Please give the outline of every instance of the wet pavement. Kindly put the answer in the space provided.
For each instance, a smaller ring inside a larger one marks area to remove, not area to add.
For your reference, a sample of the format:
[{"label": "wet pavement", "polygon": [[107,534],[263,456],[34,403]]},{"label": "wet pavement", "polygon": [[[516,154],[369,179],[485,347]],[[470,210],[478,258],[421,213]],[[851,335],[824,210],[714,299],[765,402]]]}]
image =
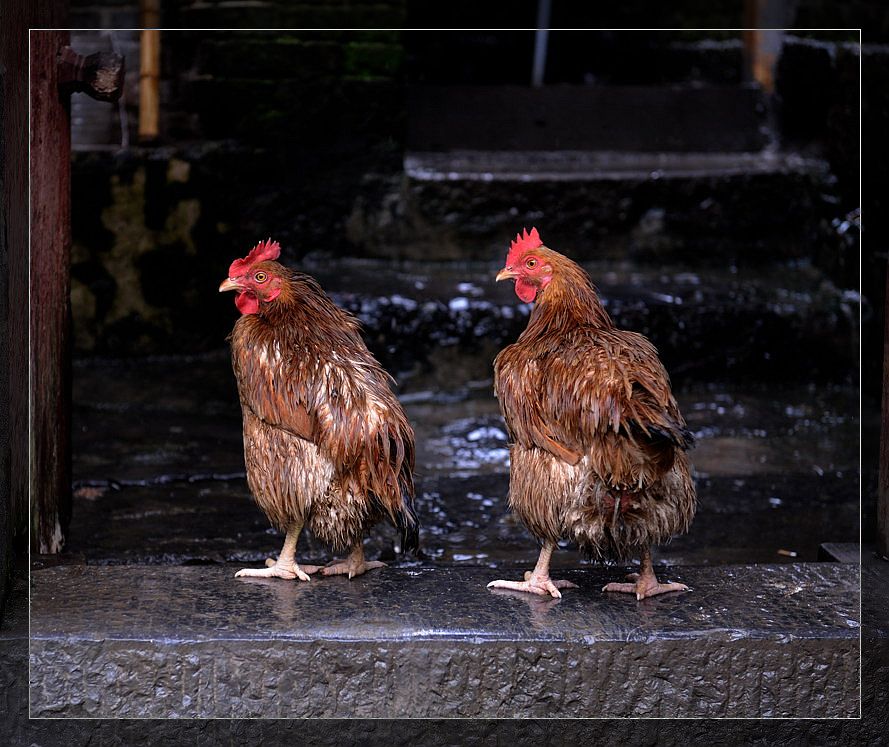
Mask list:
[{"label": "wet pavement", "polygon": [[[75,506],[67,551],[89,563],[216,563],[258,561],[279,549],[280,539],[251,500],[243,473],[240,412],[227,353],[206,356],[133,362],[83,361],[75,367]],[[698,441],[693,453],[700,507],[690,533],[657,551],[662,562],[686,564],[815,560],[821,542],[858,541],[857,392],[838,385],[800,385],[783,387],[698,384],[678,392],[680,404]],[[533,562],[537,546],[507,507],[508,455],[505,430],[491,388],[489,358],[463,356],[467,360],[404,379],[401,396],[417,434],[417,506],[422,526],[423,560],[446,565],[525,565]],[[370,534],[369,556],[394,561],[395,532],[382,524]],[[328,550],[306,536],[299,553],[308,560],[326,559]],[[555,555],[555,564],[573,566],[585,560],[572,550]]]}]

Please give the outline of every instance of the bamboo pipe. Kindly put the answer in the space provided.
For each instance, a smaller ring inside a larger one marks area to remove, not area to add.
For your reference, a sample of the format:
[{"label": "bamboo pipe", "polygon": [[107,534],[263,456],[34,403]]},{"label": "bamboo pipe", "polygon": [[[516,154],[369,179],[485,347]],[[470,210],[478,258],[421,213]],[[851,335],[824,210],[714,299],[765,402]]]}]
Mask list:
[{"label": "bamboo pipe", "polygon": [[139,120],[138,135],[141,141],[156,140],[159,135],[159,123],[160,33],[158,27],[160,23],[160,0],[140,0],[140,13],[142,29],[140,36]]},{"label": "bamboo pipe", "polygon": [[785,3],[780,0],[744,0],[744,23],[746,30],[742,32],[744,52],[745,80],[759,84],[768,95],[775,93],[775,75],[783,41],[783,33],[782,29],[786,22],[786,15],[789,11]]}]

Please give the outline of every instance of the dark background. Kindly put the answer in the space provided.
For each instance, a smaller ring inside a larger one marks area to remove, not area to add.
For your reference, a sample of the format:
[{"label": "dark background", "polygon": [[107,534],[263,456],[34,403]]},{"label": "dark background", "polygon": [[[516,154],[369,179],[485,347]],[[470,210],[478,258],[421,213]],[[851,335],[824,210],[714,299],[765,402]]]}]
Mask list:
[{"label": "dark background", "polygon": [[[164,35],[163,133],[158,143],[117,151],[121,139],[118,114],[84,108],[73,172],[75,353],[80,359],[199,353],[220,349],[233,319],[229,298],[207,302],[202,289],[218,283],[231,259],[270,232],[284,244],[286,262],[344,257],[457,261],[501,257],[509,233],[529,219],[545,195],[527,194],[525,211],[496,220],[453,220],[454,205],[442,194],[422,216],[410,211],[430,195],[404,190],[404,150],[431,135],[411,129],[411,112],[423,114],[419,85],[527,85],[533,40],[531,33],[464,32],[431,34],[322,32],[214,34],[179,32]],[[658,263],[668,257],[694,261],[756,265],[780,249],[788,260],[807,259],[839,290],[857,291],[861,271],[863,407],[877,408],[879,393],[887,236],[885,221],[870,219],[862,242],[853,213],[860,203],[865,216],[881,216],[885,167],[889,22],[879,3],[797,3],[791,26],[863,27],[865,161],[861,204],[856,173],[858,56],[848,53],[852,33],[795,34],[784,49],[773,106],[767,113],[782,146],[829,163],[828,201],[819,180],[800,189],[807,201],[788,216],[766,184],[753,179],[743,197],[760,201],[754,226],[729,201],[717,224],[705,215],[681,212],[699,193],[678,191],[656,241],[630,240],[651,206],[668,198],[633,187],[629,208],[614,194],[583,195],[574,215],[590,211],[589,232],[578,236],[570,220],[548,232],[555,246],[569,241],[580,259],[617,256],[629,247],[634,261]],[[694,82],[704,86],[739,86],[741,49],[736,32],[662,33],[552,33],[546,84],[666,87]],[[459,10],[465,26],[503,25],[503,5],[462,2],[445,6],[419,2],[270,4],[252,10],[251,23],[260,26],[433,26]],[[880,738],[878,724],[705,724],[615,724],[608,741],[643,743],[700,740],[838,743]],[[339,725],[356,740],[392,741],[405,727],[424,743],[465,743],[466,739],[592,740],[599,724],[471,724],[451,730],[426,724],[397,724]],[[158,725],[158,741],[311,739],[334,741],[310,724],[178,724]],[[85,742],[130,743],[146,734],[138,724],[27,724],[18,717],[14,740],[44,744]],[[644,8],[646,25],[736,27],[742,23],[739,3],[682,2],[668,7]],[[555,2],[552,26],[628,26],[638,22],[643,3],[625,3],[603,10]],[[219,27],[244,23],[238,4],[174,2],[165,6],[164,25]],[[71,3],[70,25],[86,27],[137,25],[134,5]],[[858,372],[812,345],[813,380],[841,385],[854,384]],[[876,493],[876,442],[873,428],[864,448],[865,540],[874,536],[867,509]],[[508,24],[533,26],[536,3],[510,3]],[[466,214],[482,217],[502,196],[476,200]],[[533,121],[516,135],[518,145],[552,123]],[[739,151],[759,145],[755,128],[741,130]],[[665,357],[671,369],[681,363],[682,348],[667,343]],[[715,260],[694,248],[701,236],[721,251]],[[784,380],[787,361],[778,361],[764,377]],[[755,246],[763,227],[777,237],[774,245]],[[705,379],[724,364],[720,361],[690,374]],[[6,694],[12,714],[24,707],[21,695]],[[124,33],[95,43],[127,46]],[[132,126],[135,96],[127,98]],[[806,220],[805,230],[784,226]],[[704,127],[698,144],[709,141]],[[734,373],[745,374],[743,359]]]}]

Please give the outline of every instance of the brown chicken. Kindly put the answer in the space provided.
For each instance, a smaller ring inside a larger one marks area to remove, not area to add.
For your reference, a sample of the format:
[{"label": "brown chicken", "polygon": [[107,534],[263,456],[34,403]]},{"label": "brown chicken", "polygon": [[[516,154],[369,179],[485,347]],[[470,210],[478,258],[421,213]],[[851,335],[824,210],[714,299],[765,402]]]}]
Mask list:
[{"label": "brown chicken", "polygon": [[[234,261],[219,291],[237,290],[236,304],[241,314],[230,336],[233,364],[242,409],[244,448],[248,487],[273,526],[287,535],[277,562],[269,561],[264,569],[242,569],[235,576],[297,578],[307,582],[310,573],[359,575],[384,563],[365,560],[362,543],[366,530],[385,517],[401,531],[403,551],[417,550],[418,524],[413,506],[414,433],[389,385],[392,380],[368,350],[361,337],[358,320],[332,303],[312,277],[290,270],[275,261],[281,252],[278,244],[269,240],[254,247],[245,259]],[[298,566],[295,555],[298,538],[304,527],[337,551],[349,550],[348,559],[323,566]]]},{"label": "brown chicken", "polygon": [[628,576],[629,583],[608,583],[602,591],[631,592],[639,599],[670,591],[689,590],[683,583],[659,583],[653,569],[650,547],[687,531],[695,511],[696,497],[686,452],[693,440],[670,389],[669,379],[653,345],[644,336],[615,328],[587,274],[576,263],[543,245],[535,228],[516,237],[497,280],[514,279],[516,293],[524,303],[535,302],[527,327],[516,342],[502,350],[495,360],[495,390],[511,439],[510,504],[542,546],[536,568],[521,582],[497,580],[487,586],[561,597],[559,589],[576,585],[549,578],[549,561],[558,541],[567,537],[596,559],[621,561],[637,555],[641,560],[640,573]]}]

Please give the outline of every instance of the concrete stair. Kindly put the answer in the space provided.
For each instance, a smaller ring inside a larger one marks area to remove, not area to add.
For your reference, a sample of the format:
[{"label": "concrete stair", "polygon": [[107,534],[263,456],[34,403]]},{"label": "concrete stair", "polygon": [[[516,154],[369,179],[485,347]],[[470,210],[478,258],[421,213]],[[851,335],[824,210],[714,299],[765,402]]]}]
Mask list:
[{"label": "concrete stair", "polygon": [[669,577],[689,584],[693,591],[638,601],[627,595],[601,594],[601,585],[623,575],[618,567],[560,573],[581,586],[556,600],[485,589],[496,573],[490,569],[390,568],[348,581],[342,577],[297,583],[274,580],[234,580],[232,567],[119,567],[61,566],[31,573],[31,717],[557,717],[853,717],[859,714],[859,576],[857,566],[825,563],[787,566],[740,566],[670,569]]}]

